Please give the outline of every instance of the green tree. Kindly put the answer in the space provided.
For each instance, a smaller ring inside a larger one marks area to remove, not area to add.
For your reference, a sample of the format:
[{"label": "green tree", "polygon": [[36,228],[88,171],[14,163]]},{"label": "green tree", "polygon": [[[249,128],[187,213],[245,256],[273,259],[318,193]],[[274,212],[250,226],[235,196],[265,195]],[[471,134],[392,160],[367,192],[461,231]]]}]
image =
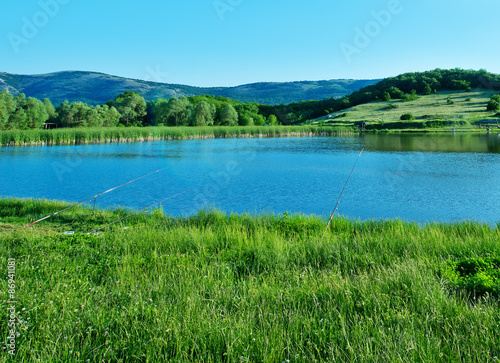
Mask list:
[{"label": "green tree", "polygon": [[203,100],[194,107],[192,120],[191,121],[191,126],[210,126],[214,124],[214,119],[216,111],[215,105],[209,103]]},{"label": "green tree", "polygon": [[26,117],[26,128],[31,129],[37,129],[42,128],[45,122],[49,119],[49,115],[46,109],[44,104],[39,100],[28,96],[24,105],[25,109]]},{"label": "green tree", "polygon": [[147,114],[147,107],[145,99],[137,92],[128,91],[116,97],[108,106],[114,106],[121,115],[120,122],[125,125],[128,126],[132,124],[135,125],[142,125],[146,118]]},{"label": "green tree", "polygon": [[114,127],[118,125],[121,116],[114,106],[109,107],[108,105],[104,105],[102,106],[97,106],[96,109],[102,121],[102,126],[105,127]]},{"label": "green tree", "polygon": [[500,94],[499,94],[491,97],[491,98],[487,104],[487,110],[490,111],[499,111],[500,109]]},{"label": "green tree", "polygon": [[230,126],[234,126],[238,125],[238,114],[236,110],[232,105],[228,105],[221,111],[220,122],[221,125]]},{"label": "green tree", "polygon": [[451,80],[451,87],[449,87],[453,90],[461,90],[470,91],[471,89],[471,84],[469,81],[465,80]]},{"label": "green tree", "polygon": [[58,116],[54,107],[50,100],[48,98],[44,98],[43,101],[44,106],[49,116],[48,122],[54,123],[58,120],[57,119]]},{"label": "green tree", "polygon": [[254,123],[254,119],[251,115],[247,114],[242,114],[244,115],[239,115],[239,117],[238,124],[241,126],[252,126],[256,123]]},{"label": "green tree", "polygon": [[267,122],[267,124],[270,125],[278,125],[278,121],[277,117],[273,114],[272,114],[268,117]]},{"label": "green tree", "polygon": [[7,124],[6,129],[17,129],[24,130],[29,129],[29,123],[28,118],[26,113],[27,105],[27,101],[25,95],[22,93],[15,96],[13,102],[14,100],[15,109],[10,115]]},{"label": "green tree", "polygon": [[390,93],[386,91],[386,93],[385,91],[383,95],[383,99],[386,103],[387,102],[391,101],[391,97]]},{"label": "green tree", "polygon": [[259,123],[259,108],[257,104],[253,103],[244,103],[236,106],[235,108],[239,116],[239,125],[244,126],[253,126],[256,122]]},{"label": "green tree", "polygon": [[487,111],[499,111],[500,109],[500,102],[497,101],[491,98],[487,104]]},{"label": "green tree", "polygon": [[387,90],[390,94],[391,98],[398,99],[402,99],[404,95],[404,92],[399,89],[399,88],[394,86],[390,86]]},{"label": "green tree", "polygon": [[158,100],[152,102],[151,106],[153,115],[152,116],[152,125],[157,126],[166,126],[168,122],[169,112],[169,101],[168,101],[164,99],[156,99]]},{"label": "green tree", "polygon": [[430,95],[432,93],[432,89],[430,85],[426,83],[425,85],[422,93],[425,95]]},{"label": "green tree", "polygon": [[339,110],[345,109],[351,107],[351,103],[349,97],[345,97],[341,99],[340,102]]},{"label": "green tree", "polygon": [[17,107],[15,111],[12,113],[10,115],[6,125],[6,129],[27,129],[27,121],[25,110],[21,107]]},{"label": "green tree", "polygon": [[0,129],[5,129],[7,126],[8,121],[10,116],[16,109],[16,104],[12,95],[6,91],[2,91],[0,94]]},{"label": "green tree", "polygon": [[88,106],[82,102],[72,102],[70,105],[71,112],[73,117],[72,116],[71,124],[68,126],[75,127],[83,127],[87,126],[87,120]]},{"label": "green tree", "polygon": [[66,99],[65,101],[60,104],[56,109],[56,112],[58,116],[58,124],[59,124],[63,127],[70,127],[71,124],[72,126],[73,120],[73,115],[70,104]]},{"label": "green tree", "polygon": [[[258,126],[262,126],[266,123],[266,119],[262,115],[258,114],[253,118],[254,125]],[[272,116],[276,117],[275,115]]]},{"label": "green tree", "polygon": [[[82,102],[74,102],[70,103],[67,101],[65,101],[59,105],[56,111],[59,116],[59,122],[62,127],[80,127],[93,126],[92,124],[99,122],[95,119],[97,116],[97,112],[93,112],[92,108]],[[91,125],[87,124],[90,119]]]},{"label": "green tree", "polygon": [[92,107],[88,107],[85,118],[87,123],[87,127],[101,127],[103,124],[103,120],[96,108]]},{"label": "green tree", "polygon": [[168,105],[168,124],[171,126],[184,126],[189,125],[192,114],[193,108],[191,104],[187,98],[183,97],[177,98],[174,97],[169,100]]},{"label": "green tree", "polygon": [[417,96],[416,90],[412,90],[411,93],[412,94],[405,94],[402,99],[403,102],[408,102],[413,101],[417,99],[418,99],[418,94]]}]

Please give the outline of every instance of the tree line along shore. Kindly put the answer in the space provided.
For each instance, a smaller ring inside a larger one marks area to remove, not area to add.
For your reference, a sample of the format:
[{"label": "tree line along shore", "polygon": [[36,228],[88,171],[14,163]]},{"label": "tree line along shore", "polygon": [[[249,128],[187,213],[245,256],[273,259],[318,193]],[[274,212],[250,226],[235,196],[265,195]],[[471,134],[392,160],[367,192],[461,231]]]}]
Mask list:
[{"label": "tree line along shore", "polygon": [[[500,76],[483,70],[473,71],[457,69],[449,70],[436,69],[432,71],[416,73],[408,73],[388,78],[341,98],[295,102],[287,105],[267,105],[250,102],[243,103],[223,97],[209,96],[173,97],[168,100],[161,98],[147,101],[137,92],[127,91],[102,105],[92,106],[82,102],[71,102],[65,101],[58,105],[53,105],[49,98],[41,100],[21,94],[12,95],[6,91],[0,92],[0,130],[21,130],[38,129],[50,127],[67,128],[170,126],[233,126],[298,125],[352,107],[372,102],[386,102],[397,100],[401,102],[412,102],[419,98],[442,91],[453,91],[468,92],[474,89],[500,91]],[[493,115],[500,110],[500,95],[494,93],[484,105],[484,109]],[[411,115],[401,115],[401,120],[411,121]]]}]

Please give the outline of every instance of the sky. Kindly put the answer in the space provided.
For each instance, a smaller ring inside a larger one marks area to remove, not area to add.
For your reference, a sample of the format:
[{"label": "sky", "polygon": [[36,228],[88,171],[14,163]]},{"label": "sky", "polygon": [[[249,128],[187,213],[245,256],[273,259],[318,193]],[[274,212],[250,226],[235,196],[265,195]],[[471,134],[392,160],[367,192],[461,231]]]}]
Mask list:
[{"label": "sky", "polygon": [[215,86],[233,86],[257,82],[279,82],[339,79],[375,79],[441,68],[483,69],[500,74],[500,38],[498,31],[499,0],[350,0],[143,0],[139,1],[67,0],[22,0],[18,1],[3,1],[0,5],[0,72],[19,74],[40,74],[71,70],[94,71],[125,77],[159,82],[208,87]]}]

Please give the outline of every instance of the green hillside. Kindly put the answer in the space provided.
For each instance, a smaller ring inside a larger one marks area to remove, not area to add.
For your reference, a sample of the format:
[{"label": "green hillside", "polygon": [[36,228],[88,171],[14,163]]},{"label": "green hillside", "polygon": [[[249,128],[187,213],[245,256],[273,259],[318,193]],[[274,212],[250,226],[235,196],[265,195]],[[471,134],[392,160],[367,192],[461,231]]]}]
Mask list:
[{"label": "green hillside", "polygon": [[487,111],[486,106],[491,97],[499,92],[482,89],[474,89],[469,92],[459,91],[440,91],[435,94],[420,96],[416,100],[405,102],[401,100],[379,101],[374,101],[345,109],[316,119],[310,123],[314,124],[337,125],[351,125],[364,122],[368,125],[400,122],[402,114],[412,114],[416,122],[437,121],[449,121],[475,123],[480,119],[493,119],[498,118],[496,111]]},{"label": "green hillside", "polygon": [[[419,96],[430,95],[442,91],[463,91],[470,92],[474,89],[481,89],[500,92],[500,75],[481,70],[463,70],[458,68],[449,70],[437,69],[431,71],[412,73],[407,73],[385,79],[372,85],[367,86],[340,99],[327,99],[303,102],[277,106],[262,106],[261,109],[265,116],[269,114],[275,114],[282,123],[301,123],[319,118],[340,111],[360,105],[375,101],[386,100],[397,100],[410,101]],[[500,110],[499,102],[495,101]]]},{"label": "green hillside", "polygon": [[33,97],[41,100],[48,97],[55,106],[66,100],[73,102],[79,101],[92,105],[101,105],[127,91],[139,92],[148,102],[159,98],[167,99],[174,97],[203,95],[224,96],[242,102],[253,102],[270,105],[279,104],[287,104],[305,100],[337,98],[343,97],[369,85],[376,83],[379,80],[336,80],[275,83],[258,83],[243,85],[235,87],[196,87],[184,85],[161,83],[131,79],[93,72],[72,71],[38,75],[17,75],[0,72],[0,91],[7,90],[12,94],[24,93],[28,97]]}]

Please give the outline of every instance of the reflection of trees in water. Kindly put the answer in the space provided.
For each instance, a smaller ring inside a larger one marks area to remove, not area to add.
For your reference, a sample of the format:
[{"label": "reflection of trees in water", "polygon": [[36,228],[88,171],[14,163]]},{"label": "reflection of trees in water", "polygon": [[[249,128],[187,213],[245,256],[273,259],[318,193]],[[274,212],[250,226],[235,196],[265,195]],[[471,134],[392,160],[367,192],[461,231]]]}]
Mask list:
[{"label": "reflection of trees in water", "polygon": [[363,141],[367,150],[386,151],[396,151],[407,152],[411,151],[430,152],[464,152],[487,153],[500,153],[500,134],[495,133],[483,134],[460,134],[452,133],[444,135],[429,135],[421,134],[417,135],[407,134],[389,134],[385,135],[375,134],[371,135],[365,134],[363,137]]}]

